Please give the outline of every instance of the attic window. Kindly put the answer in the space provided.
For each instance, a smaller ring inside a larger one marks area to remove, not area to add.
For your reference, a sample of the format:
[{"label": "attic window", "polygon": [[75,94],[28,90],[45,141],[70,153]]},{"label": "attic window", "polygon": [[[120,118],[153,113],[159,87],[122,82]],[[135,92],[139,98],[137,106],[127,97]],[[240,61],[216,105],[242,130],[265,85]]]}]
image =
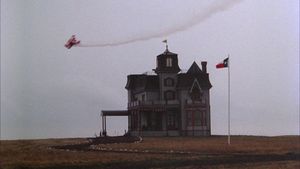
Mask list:
[{"label": "attic window", "polygon": [[172,58],[166,58],[166,67],[172,67]]}]

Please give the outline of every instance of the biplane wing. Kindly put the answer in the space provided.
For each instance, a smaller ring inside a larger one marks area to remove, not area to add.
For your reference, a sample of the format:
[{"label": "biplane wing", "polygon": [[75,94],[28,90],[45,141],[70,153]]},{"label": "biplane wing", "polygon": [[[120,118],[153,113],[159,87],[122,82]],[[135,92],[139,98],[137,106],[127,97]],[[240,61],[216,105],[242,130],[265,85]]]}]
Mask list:
[{"label": "biplane wing", "polygon": [[81,42],[77,40],[76,39],[75,35],[72,35],[70,39],[69,39],[65,45],[65,47],[69,49],[74,46],[79,44]]}]

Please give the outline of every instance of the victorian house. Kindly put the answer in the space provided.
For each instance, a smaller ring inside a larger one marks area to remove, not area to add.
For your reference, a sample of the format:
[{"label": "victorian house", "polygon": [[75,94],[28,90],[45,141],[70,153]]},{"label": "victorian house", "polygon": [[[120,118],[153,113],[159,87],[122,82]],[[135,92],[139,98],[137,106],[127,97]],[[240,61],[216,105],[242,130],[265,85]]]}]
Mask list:
[{"label": "victorian house", "polygon": [[103,130],[106,131],[106,116],[114,116],[121,115],[128,116],[128,131],[130,135],[149,136],[207,136],[211,134],[210,105],[210,89],[212,86],[209,80],[209,75],[207,72],[207,62],[201,62],[201,68],[194,61],[187,72],[182,72],[178,64],[178,54],[170,52],[167,47],[164,52],[156,57],[156,68],[152,70],[156,73],[154,74],[136,74],[128,75],[127,80],[126,88],[128,92],[128,110],[122,111],[102,111],[102,117]]}]

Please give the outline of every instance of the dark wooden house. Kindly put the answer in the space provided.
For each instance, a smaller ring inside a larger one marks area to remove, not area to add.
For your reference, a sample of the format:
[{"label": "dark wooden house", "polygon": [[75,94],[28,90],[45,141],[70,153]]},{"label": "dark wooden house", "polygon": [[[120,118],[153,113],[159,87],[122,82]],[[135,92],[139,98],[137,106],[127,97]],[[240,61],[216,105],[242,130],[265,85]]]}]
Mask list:
[{"label": "dark wooden house", "polygon": [[[152,136],[207,136],[211,134],[210,105],[210,89],[212,86],[209,80],[209,75],[207,72],[207,62],[201,62],[201,68],[194,61],[188,71],[183,73],[178,64],[178,55],[166,49],[163,53],[157,56],[156,61],[156,68],[154,70],[155,74],[136,74],[128,75],[127,80],[126,88],[128,92],[128,110],[121,113],[120,115],[128,115],[128,131],[131,135]],[[102,111],[102,115],[118,115],[117,110],[115,114],[113,111]]]}]

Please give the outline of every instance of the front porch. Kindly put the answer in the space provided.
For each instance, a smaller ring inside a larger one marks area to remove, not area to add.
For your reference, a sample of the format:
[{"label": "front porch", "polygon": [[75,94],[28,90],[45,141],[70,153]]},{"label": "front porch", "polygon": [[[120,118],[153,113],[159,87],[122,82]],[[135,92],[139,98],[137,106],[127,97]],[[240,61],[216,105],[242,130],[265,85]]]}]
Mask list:
[{"label": "front porch", "polygon": [[173,107],[161,106],[158,105],[154,107],[148,107],[140,106],[136,108],[129,111],[130,115],[128,121],[129,119],[129,131],[131,135],[136,136],[179,136],[180,134],[180,127],[181,123],[180,118],[180,114],[179,107]]}]

